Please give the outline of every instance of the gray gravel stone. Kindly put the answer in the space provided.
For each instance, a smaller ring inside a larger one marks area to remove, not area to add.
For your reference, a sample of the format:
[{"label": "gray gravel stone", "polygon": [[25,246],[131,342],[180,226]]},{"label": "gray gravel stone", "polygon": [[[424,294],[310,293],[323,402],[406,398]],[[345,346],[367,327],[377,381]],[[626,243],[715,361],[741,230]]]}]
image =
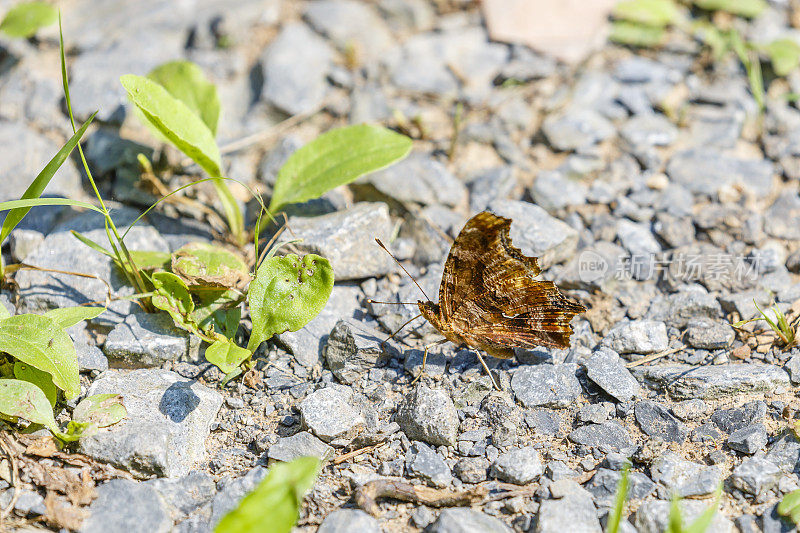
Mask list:
[{"label": "gray gravel stone", "polygon": [[430,533],[511,533],[513,530],[498,519],[478,511],[473,510],[469,508],[451,508],[441,511],[438,518],[429,528]]},{"label": "gray gravel stone", "polygon": [[748,494],[755,496],[759,496],[777,485],[782,473],[778,466],[763,458],[752,457],[744,459],[739,465],[734,468],[730,480],[733,486]]},{"label": "gray gravel stone", "polygon": [[684,186],[694,193],[710,196],[716,196],[721,188],[726,187],[740,186],[758,197],[765,197],[773,190],[773,165],[769,160],[755,159],[740,159],[705,149],[701,150],[679,152],[672,156],[667,166],[667,173],[672,180]]},{"label": "gray gravel stone", "polygon": [[235,479],[228,479],[214,497],[211,503],[211,515],[208,529],[213,529],[216,525],[226,514],[237,506],[242,498],[256,488],[256,487],[266,476],[268,472],[266,468],[260,466],[256,466],[244,475]]},{"label": "gray gravel stone", "polygon": [[331,459],[334,455],[334,449],[307,431],[303,431],[291,436],[278,438],[277,442],[269,448],[268,455],[269,459],[277,461],[288,462],[300,457],[309,456],[318,457],[321,461],[325,462]]},{"label": "gray gravel stone", "polygon": [[634,256],[639,260],[643,257],[648,257],[661,251],[661,247],[650,229],[648,225],[639,223],[632,222],[626,219],[621,219],[617,224],[617,234],[621,244]]},{"label": "gray gravel stone", "polygon": [[406,456],[408,472],[428,482],[433,486],[438,487],[446,487],[452,482],[452,475],[450,469],[440,455],[433,449],[423,442],[415,441],[412,444]]},{"label": "gray gravel stone", "polygon": [[347,384],[351,384],[372,369],[383,365],[398,352],[391,341],[384,344],[387,335],[365,323],[353,319],[339,320],[329,335],[324,352],[328,366],[340,382]]},{"label": "gray gravel stone", "polygon": [[359,509],[337,509],[327,515],[317,531],[317,533],[346,533],[355,531],[367,533],[380,533],[381,529],[377,520],[365,512]]},{"label": "gray gravel stone", "polygon": [[573,491],[558,499],[545,500],[541,502],[535,532],[540,533],[562,533],[567,530],[579,531],[589,533],[601,533],[602,529],[597,516],[597,512],[591,496],[588,492],[578,487]]},{"label": "gray gravel stone", "polygon": [[205,472],[199,470],[195,470],[178,479],[159,478],[146,481],[141,485],[147,485],[154,488],[166,503],[173,521],[179,521],[184,519],[198,508],[209,502],[216,493],[216,484],[211,476]]},{"label": "gray gravel stone", "polygon": [[[585,484],[585,488],[594,496],[596,505],[604,507],[609,507],[613,505],[622,473],[618,470],[613,470],[606,468],[598,468],[591,480]],[[644,474],[634,471],[630,471],[628,478],[628,498],[631,500],[640,500],[645,498],[657,490],[657,485],[649,478]]]},{"label": "gray gravel stone", "polygon": [[540,268],[545,269],[552,265],[569,260],[576,253],[578,238],[577,231],[561,221],[551,216],[541,207],[525,202],[509,200],[496,200],[489,205],[488,210],[497,215],[513,219],[510,234],[513,245],[521,250],[525,255],[538,257]]},{"label": "gray gravel stone", "polygon": [[318,437],[327,443],[335,439],[353,437],[366,427],[366,420],[352,404],[352,392],[350,388],[342,386],[329,386],[311,393],[300,403],[299,407],[303,426],[308,428]]},{"label": "gray gravel stone", "polygon": [[101,429],[96,435],[80,439],[80,451],[94,458],[127,469],[136,475],[178,477],[186,475],[205,455],[205,441],[213,421],[222,404],[222,396],[217,392],[196,382],[183,378],[174,372],[158,369],[141,369],[128,372],[110,370],[100,375],[89,388],[88,395],[109,393],[121,394],[128,414],[126,419],[110,427]]},{"label": "gray gravel stone", "polygon": [[388,244],[393,226],[385,203],[358,203],[351,208],[326,215],[311,218],[291,217],[289,222],[295,236],[304,241],[292,245],[304,253],[315,253],[328,259],[333,267],[336,281],[341,281],[385,275],[393,270],[393,262],[389,256],[373,242],[377,238]]},{"label": "gray gravel stone", "polygon": [[796,192],[791,192],[787,191],[782,193],[765,212],[764,221],[764,231],[769,235],[776,238],[796,240],[800,238],[800,208],[800,198]]},{"label": "gray gravel stone", "polygon": [[733,328],[726,324],[703,320],[695,320],[690,323],[685,334],[685,339],[688,345],[697,348],[710,350],[723,349],[728,347],[733,343],[735,336]]},{"label": "gray gravel stone", "polygon": [[785,431],[775,442],[771,444],[764,458],[778,466],[785,472],[792,472],[800,469],[800,444],[791,431]]},{"label": "gray gravel stone", "polygon": [[767,412],[767,404],[763,401],[758,400],[748,402],[739,407],[726,409],[720,409],[714,412],[711,416],[711,421],[721,430],[729,434],[753,424],[762,422]]},{"label": "gray gravel stone", "polygon": [[719,466],[708,466],[683,459],[677,454],[673,452],[667,452],[654,460],[650,467],[650,471],[653,481],[663,484],[669,490],[674,492],[681,498],[710,495],[716,490],[722,478],[722,472]]},{"label": "gray gravel stone", "polygon": [[449,171],[442,163],[424,154],[414,154],[386,168],[360,179],[360,183],[370,183],[383,194],[402,202],[412,202],[425,205],[440,204],[453,207],[461,206],[467,203],[467,187]]},{"label": "gray gravel stone", "polygon": [[464,483],[479,483],[487,479],[487,471],[490,465],[489,461],[483,457],[467,457],[459,460],[455,465],[452,472]]},{"label": "gray gravel stone", "polygon": [[360,311],[360,299],[362,294],[358,286],[340,285],[334,285],[328,301],[322,311],[300,330],[294,332],[288,331],[278,335],[277,339],[290,350],[296,361],[306,367],[312,367],[320,363],[328,342],[331,331],[340,319],[348,320]]},{"label": "gray gravel stone", "polygon": [[754,454],[763,448],[768,443],[768,437],[766,429],[763,424],[754,424],[737,430],[731,433],[727,441],[727,445],[732,449],[750,455]]},{"label": "gray gravel stone", "polygon": [[472,212],[479,212],[485,210],[492,201],[498,200],[502,200],[511,198],[517,185],[517,180],[515,176],[514,167],[510,165],[496,167],[483,171],[469,183],[470,193],[469,197],[470,203],[470,208]]},{"label": "gray gravel stone", "polygon": [[264,75],[264,84],[262,90],[262,97],[283,111],[292,115],[311,112],[321,107],[328,90],[326,78],[334,58],[334,54],[327,42],[308,28],[305,24],[294,22],[285,25],[277,36],[265,50],[262,59]]},{"label": "gray gravel stone", "polygon": [[314,29],[331,40],[342,52],[346,52],[352,47],[357,56],[367,61],[380,57],[392,44],[393,39],[383,19],[378,16],[371,6],[352,0],[316,0],[307,5],[304,12],[304,17]]},{"label": "gray gravel stone", "polygon": [[615,132],[614,125],[594,110],[570,108],[560,113],[548,115],[542,126],[542,132],[551,146],[560,151],[569,151],[592,146],[598,142],[612,137]]},{"label": "gray gravel stone", "polygon": [[621,402],[626,402],[631,400],[639,394],[640,387],[637,381],[626,367],[617,353],[606,347],[599,347],[586,363],[587,376],[608,394]]},{"label": "gray gravel stone", "polygon": [[[141,312],[128,315],[123,322],[114,327],[109,334],[103,347],[104,354],[118,367],[131,368],[140,368],[157,367],[168,361],[198,360],[199,341],[191,342],[189,333],[175,326],[171,317],[166,313],[145,313]],[[195,353],[190,355],[190,350]]]},{"label": "gray gravel stone", "polygon": [[494,477],[506,482],[521,485],[525,485],[536,479],[544,473],[544,467],[539,452],[531,446],[521,448],[513,449],[500,455],[492,464],[490,473]]},{"label": "gray gravel stone", "polygon": [[777,389],[787,389],[790,384],[788,374],[779,367],[771,365],[747,364],[733,364],[702,366],[698,367],[690,365],[671,364],[644,368],[638,366],[633,372],[640,383],[654,389],[668,391],[671,396],[679,400],[695,398],[707,400],[737,395],[744,392],[773,392]]},{"label": "gray gravel stone", "polygon": [[676,139],[678,135],[678,129],[664,115],[653,113],[648,114],[641,114],[631,117],[620,129],[620,136],[633,146],[666,146],[672,144]]},{"label": "gray gravel stone", "polygon": [[648,400],[642,400],[636,403],[634,410],[636,420],[643,432],[652,437],[656,437],[668,442],[676,442],[681,443],[686,439],[690,431],[688,427],[679,420],[665,407],[658,403]]},{"label": "gray gravel stone", "polygon": [[558,170],[544,171],[539,173],[530,189],[530,193],[535,203],[551,213],[568,206],[581,205],[585,203],[588,190],[587,186],[580,181],[569,176]]},{"label": "gray gravel stone", "polygon": [[668,340],[666,326],[663,322],[648,320],[635,320],[631,321],[625,321],[613,327],[601,342],[619,354],[635,353],[640,354],[646,354],[664,351],[668,348]]},{"label": "gray gravel stone", "polygon": [[431,389],[423,385],[417,385],[414,390],[406,396],[396,415],[396,420],[406,435],[410,439],[423,441],[434,446],[451,446],[455,445],[459,421],[457,412],[448,392],[440,389]]},{"label": "gray gravel stone", "polygon": [[167,532],[171,530],[173,523],[166,505],[164,501],[152,486],[126,479],[113,479],[97,488],[98,496],[89,507],[89,517],[84,523],[80,531],[90,533],[101,533],[130,531]]},{"label": "gray gravel stone", "polygon": [[561,408],[571,405],[580,395],[582,391],[580,384],[575,375],[578,366],[572,364],[558,364],[534,366],[526,365],[518,368],[514,373],[511,380],[511,387],[517,399],[526,407],[534,407],[543,406]]},{"label": "gray gravel stone", "polygon": [[613,451],[620,451],[628,448],[633,444],[630,435],[624,427],[618,423],[609,421],[601,424],[591,424],[579,427],[573,430],[569,435],[569,440],[575,443],[591,447],[597,447]]},{"label": "gray gravel stone", "polygon": [[[661,500],[652,500],[644,503],[636,510],[634,521],[634,525],[639,533],[661,533],[668,528],[671,502]],[[679,502],[683,524],[692,524],[708,507],[712,503],[705,501],[699,501],[687,499]],[[705,532],[710,533],[731,533],[733,529],[733,523],[721,513],[717,512]]]}]

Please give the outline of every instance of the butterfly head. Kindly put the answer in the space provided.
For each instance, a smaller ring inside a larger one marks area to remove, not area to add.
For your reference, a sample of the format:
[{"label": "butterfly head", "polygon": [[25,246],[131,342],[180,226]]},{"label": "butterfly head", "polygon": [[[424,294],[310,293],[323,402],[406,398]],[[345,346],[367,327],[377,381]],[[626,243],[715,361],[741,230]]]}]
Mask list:
[{"label": "butterfly head", "polygon": [[436,304],[430,301],[420,301],[422,300],[416,302],[422,316],[438,329],[440,329],[439,308],[438,304]]}]

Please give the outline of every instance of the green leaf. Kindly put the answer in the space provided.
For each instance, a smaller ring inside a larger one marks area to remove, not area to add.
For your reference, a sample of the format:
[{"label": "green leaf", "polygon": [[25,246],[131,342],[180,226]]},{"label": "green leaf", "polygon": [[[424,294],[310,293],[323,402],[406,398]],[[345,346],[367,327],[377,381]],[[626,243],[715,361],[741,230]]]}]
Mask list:
[{"label": "green leaf", "polygon": [[247,299],[250,304],[250,317],[253,322],[253,328],[247,348],[254,353],[261,343],[273,336],[286,331],[296,331],[310,322],[325,306],[333,288],[333,269],[327,259],[313,254],[307,255],[301,259],[296,254],[290,254],[283,257],[272,257],[263,261],[248,289]]},{"label": "green leaf", "polygon": [[145,271],[150,271],[169,267],[171,259],[171,254],[168,252],[131,250],[129,252],[132,259],[139,269]]},{"label": "green leaf", "polygon": [[194,303],[187,287],[181,278],[170,272],[157,272],[152,275],[151,279],[155,289],[154,293],[151,297],[151,302],[153,306],[169,313],[176,325],[189,331],[196,331],[196,323],[189,317],[194,310]]},{"label": "green leaf", "polygon": [[173,96],[162,86],[146,77],[129,74],[121,76],[120,80],[130,99],[142,112],[147,120],[162,134],[180,150],[194,161],[212,177],[217,178],[221,177],[221,165],[219,149],[209,128],[186,104]]},{"label": "green leaf", "polygon": [[202,119],[213,135],[216,135],[218,121],[220,113],[220,104],[215,85],[206,78],[200,67],[190,61],[182,60],[177,60],[162,64],[150,72],[147,77],[164,87],[171,95],[181,101],[198,116]]},{"label": "green leaf", "polygon": [[27,381],[12,379],[0,379],[0,413],[8,416],[22,418],[32,423],[44,426],[52,432],[58,433],[58,427],[54,418],[52,408],[44,392],[37,386]]},{"label": "green leaf", "polygon": [[183,279],[189,287],[201,287],[232,288],[242,284],[250,278],[249,269],[244,259],[238,255],[219,246],[211,244],[198,242],[185,245],[174,253],[172,259],[172,271]]},{"label": "green leaf", "polygon": [[413,144],[409,138],[382,127],[363,124],[334,129],[322,135],[293,153],[279,171],[269,207],[270,213],[275,213],[288,204],[303,202],[316,198],[335,187],[349,183],[363,175],[383,168],[407,156]]},{"label": "green leaf", "polygon": [[668,519],[668,525],[665,533],[683,533],[683,523],[682,512],[680,506],[680,501],[677,496],[673,495],[670,505],[670,511]]},{"label": "green leaf", "polygon": [[10,37],[17,38],[27,38],[33,36],[38,29],[55,23],[58,19],[58,12],[56,8],[49,3],[36,1],[20,3],[9,10],[0,24],[0,30]]},{"label": "green leaf", "polygon": [[675,2],[671,0],[629,0],[618,2],[613,9],[613,16],[617,19],[649,26],[660,27],[664,27],[675,22],[678,18],[679,13],[678,8]]},{"label": "green leaf", "polygon": [[48,373],[21,362],[17,360],[14,364],[14,378],[32,383],[41,389],[50,403],[51,409],[54,407],[57,399],[58,390],[52,380],[52,376]]},{"label": "green leaf", "polygon": [[44,315],[56,321],[62,329],[66,329],[73,326],[81,321],[93,319],[103,313],[107,309],[104,307],[70,307],[68,308],[60,308],[47,311]]},{"label": "green leaf", "polygon": [[0,351],[8,353],[17,359],[52,375],[54,384],[65,391],[65,398],[70,399],[76,397],[80,392],[77,355],[72,341],[55,320],[43,315],[24,314],[12,316],[0,321]]},{"label": "green leaf", "polygon": [[[223,332],[225,328],[227,314],[234,311],[241,311],[235,307],[244,297],[235,290],[207,288],[198,288],[192,290],[199,301],[191,316],[193,321],[205,330],[209,325],[216,324],[219,331]],[[216,316],[221,313],[226,315],[221,322]]]},{"label": "green leaf", "polygon": [[618,533],[620,523],[623,517],[625,504],[628,495],[630,463],[625,463],[620,480],[617,486],[613,508],[610,511],[607,524],[606,533]]},{"label": "green leaf", "polygon": [[277,463],[270,468],[268,474],[254,490],[242,499],[237,507],[225,515],[215,528],[215,533],[248,533],[252,532],[289,533],[297,521],[304,494],[310,489],[316,478],[319,467],[319,459],[312,457],[302,457],[288,463]]},{"label": "green leaf", "polygon": [[206,349],[205,356],[206,360],[219,368],[223,373],[227,374],[233,371],[243,362],[249,358],[253,353],[249,350],[238,346],[227,339],[223,338],[217,340]]},{"label": "green leaf", "polygon": [[767,3],[763,0],[692,0],[697,7],[710,11],[725,11],[729,13],[747,18],[752,18],[758,16],[767,7]]},{"label": "green leaf", "polygon": [[610,41],[631,46],[649,48],[657,46],[661,44],[664,38],[665,32],[662,28],[623,21],[614,21],[611,26],[609,37]]},{"label": "green leaf", "polygon": [[5,306],[6,305],[0,304],[0,320],[7,318],[13,315],[11,315],[11,314]]},{"label": "green leaf", "polygon": [[30,199],[13,200],[4,202],[0,202],[0,212],[20,208],[25,208],[41,206],[60,205],[74,206],[95,211],[99,213],[104,213],[101,209],[89,203],[65,198],[34,198]]},{"label": "green leaf", "polygon": [[794,41],[790,39],[780,39],[770,43],[766,46],[765,50],[769,57],[775,74],[779,76],[786,76],[800,65],[800,46]]},{"label": "green leaf", "polygon": [[80,233],[74,230],[70,230],[70,233],[76,238],[84,244],[97,252],[107,256],[116,261],[116,256],[107,249]]},{"label": "green leaf", "polygon": [[[57,171],[61,166],[78,143],[96,114],[95,111],[83,124],[49,162],[33,181],[22,195],[22,200],[37,199],[41,195]],[[0,243],[2,243],[11,232],[27,214],[32,207],[19,207],[10,210],[5,219],[0,230]]]},{"label": "green leaf", "polygon": [[794,510],[800,506],[800,488],[785,495],[777,507],[778,514],[782,516],[790,516]]},{"label": "green leaf", "polygon": [[77,405],[73,412],[73,421],[80,423],[89,423],[93,424],[97,427],[106,427],[114,424],[124,419],[127,415],[127,411],[124,405],[122,396],[118,394],[97,394],[86,398]]},{"label": "green leaf", "polygon": [[244,229],[244,220],[243,215],[235,198],[223,179],[215,179],[211,182],[215,189],[222,205],[225,216],[232,234],[240,245],[243,245],[245,236]]}]

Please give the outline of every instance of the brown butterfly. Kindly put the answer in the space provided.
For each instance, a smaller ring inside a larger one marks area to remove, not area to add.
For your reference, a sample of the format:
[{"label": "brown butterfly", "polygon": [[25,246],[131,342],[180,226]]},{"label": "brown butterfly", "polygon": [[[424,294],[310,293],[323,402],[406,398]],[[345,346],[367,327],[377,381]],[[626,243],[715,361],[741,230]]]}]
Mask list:
[{"label": "brown butterfly", "polygon": [[[585,307],[564,296],[553,282],[532,279],[541,272],[537,258],[525,256],[520,250],[512,245],[509,232],[512,220],[482,211],[470,219],[454,241],[445,264],[439,292],[440,303],[417,301],[420,312],[446,339],[425,347],[421,376],[424,371],[428,349],[437,344],[448,341],[484,351],[496,358],[511,358],[514,354],[513,347],[530,348],[541,346],[567,349],[572,329],[569,322],[576,314],[586,311]],[[478,353],[479,360],[491,377],[491,373]]]}]

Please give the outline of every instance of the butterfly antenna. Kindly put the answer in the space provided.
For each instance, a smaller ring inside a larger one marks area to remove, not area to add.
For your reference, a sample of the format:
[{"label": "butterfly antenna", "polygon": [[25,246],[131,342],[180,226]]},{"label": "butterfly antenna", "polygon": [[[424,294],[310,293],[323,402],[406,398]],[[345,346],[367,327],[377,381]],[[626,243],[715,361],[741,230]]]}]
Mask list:
[{"label": "butterfly antenna", "polygon": [[379,300],[373,300],[372,298],[368,298],[364,301],[369,304],[373,304],[396,305],[417,305],[417,302],[383,302]]},{"label": "butterfly antenna", "polygon": [[376,238],[375,240],[380,247],[389,254],[392,258],[409,277],[415,284],[420,290],[427,300],[431,301],[431,298],[426,294],[424,290],[419,284],[414,277],[410,275],[410,274],[405,268],[380,240]]}]

